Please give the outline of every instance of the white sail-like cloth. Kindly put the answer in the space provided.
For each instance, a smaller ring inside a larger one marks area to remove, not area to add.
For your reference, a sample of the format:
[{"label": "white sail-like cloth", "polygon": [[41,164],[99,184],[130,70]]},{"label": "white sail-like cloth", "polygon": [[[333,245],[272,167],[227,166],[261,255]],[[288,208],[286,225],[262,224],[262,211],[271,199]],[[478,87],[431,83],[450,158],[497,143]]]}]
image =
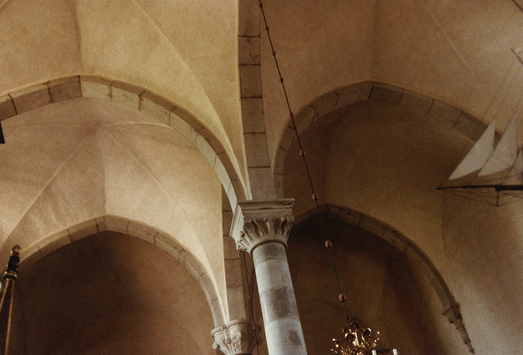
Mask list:
[{"label": "white sail-like cloth", "polygon": [[507,177],[508,179],[513,178],[517,178],[519,182],[519,183],[523,183],[523,148],[519,153],[513,166],[508,176]]},{"label": "white sail-like cloth", "polygon": [[517,113],[515,113],[500,141],[484,166],[479,173],[479,176],[485,176],[500,172],[513,166],[516,160],[518,151],[517,140]]},{"label": "white sail-like cloth", "polygon": [[467,155],[454,171],[449,178],[449,180],[457,179],[479,170],[484,166],[494,149],[494,138],[496,122],[496,119],[494,119]]}]

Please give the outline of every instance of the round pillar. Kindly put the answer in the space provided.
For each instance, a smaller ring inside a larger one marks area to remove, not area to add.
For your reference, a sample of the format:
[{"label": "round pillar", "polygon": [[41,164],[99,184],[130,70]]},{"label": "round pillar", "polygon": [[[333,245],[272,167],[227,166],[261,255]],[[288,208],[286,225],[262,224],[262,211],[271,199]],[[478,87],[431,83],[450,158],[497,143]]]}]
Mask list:
[{"label": "round pillar", "polygon": [[284,245],[278,242],[270,242],[259,245],[252,251],[259,293],[268,350],[270,355],[306,354],[305,345],[289,268]]},{"label": "round pillar", "polygon": [[265,331],[265,334],[269,355],[307,355],[303,333],[300,321],[286,254],[286,243],[293,225],[292,207],[295,200],[289,199],[271,201],[248,201],[238,203],[235,213],[231,230],[231,235],[236,240],[237,248],[248,252],[252,255],[256,274]]}]

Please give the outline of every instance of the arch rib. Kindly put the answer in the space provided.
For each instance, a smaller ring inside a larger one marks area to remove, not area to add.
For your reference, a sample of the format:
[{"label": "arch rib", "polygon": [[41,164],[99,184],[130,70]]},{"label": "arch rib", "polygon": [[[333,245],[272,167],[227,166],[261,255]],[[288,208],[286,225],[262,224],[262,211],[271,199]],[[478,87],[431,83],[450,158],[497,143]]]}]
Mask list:
[{"label": "arch rib", "polygon": [[73,76],[31,86],[0,97],[0,121],[15,117],[22,113],[61,101],[85,97],[113,102],[147,114],[178,131],[197,147],[214,169],[224,188],[232,206],[236,206],[238,200],[246,200],[245,186],[241,179],[224,147],[214,134],[189,112],[164,98],[143,88],[119,81],[111,80],[95,76]]},{"label": "arch rib", "polygon": [[400,232],[389,225],[375,218],[352,209],[330,204],[320,206],[320,209],[314,208],[296,217],[295,224],[322,213],[324,218],[333,221],[338,221],[347,223],[368,231],[390,243],[397,249],[406,255],[415,267],[419,268],[436,293],[443,307],[442,314],[447,317],[450,323],[454,324],[460,335],[464,343],[468,346],[471,353],[474,353],[470,338],[463,322],[459,304],[452,294],[442,275],[424,252],[419,247]]},{"label": "arch rib", "polygon": [[[170,254],[184,266],[193,276],[197,280],[205,295],[216,327],[223,325],[226,319],[222,303],[217,290],[212,280],[199,260],[189,251],[185,249],[166,233],[156,228],[143,223],[112,215],[105,215],[79,223],[68,228],[48,236],[28,246],[23,246],[22,265],[32,264],[48,254],[66,245],[102,231],[113,231],[142,239],[162,249]],[[9,240],[4,244],[3,249],[9,244]]]},{"label": "arch rib", "polygon": [[[370,81],[366,81],[335,89],[319,97],[298,111],[294,116],[299,135],[305,131],[313,122],[317,122],[330,113],[336,110],[365,101],[378,102],[402,107],[415,113],[426,123],[440,125],[448,128],[475,141],[478,139],[487,126],[479,120],[458,108],[449,105],[439,100],[393,85]],[[283,198],[283,188],[282,183],[284,162],[288,151],[295,138],[295,134],[290,118],[280,137],[279,143],[274,156],[272,164],[278,198]]]}]

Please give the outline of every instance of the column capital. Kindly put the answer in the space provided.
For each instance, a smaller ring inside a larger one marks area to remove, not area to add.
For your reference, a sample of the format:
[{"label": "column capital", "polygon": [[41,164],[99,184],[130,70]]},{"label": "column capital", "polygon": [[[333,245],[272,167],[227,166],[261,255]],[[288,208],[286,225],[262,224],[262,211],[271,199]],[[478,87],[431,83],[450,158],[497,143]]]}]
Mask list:
[{"label": "column capital", "polygon": [[221,351],[226,355],[250,355],[256,345],[257,336],[261,329],[261,326],[256,326],[256,334],[253,328],[252,322],[248,322],[247,320],[234,320],[221,327],[215,329],[210,333],[214,338],[213,348]]},{"label": "column capital", "polygon": [[264,201],[249,201],[239,202],[236,208],[231,228],[231,236],[235,239],[237,250],[246,251],[252,254],[253,249],[261,244],[269,242],[277,242],[282,243],[286,248],[289,234],[294,222],[294,218],[292,214],[292,208],[294,203],[294,199],[280,199],[282,200]]}]

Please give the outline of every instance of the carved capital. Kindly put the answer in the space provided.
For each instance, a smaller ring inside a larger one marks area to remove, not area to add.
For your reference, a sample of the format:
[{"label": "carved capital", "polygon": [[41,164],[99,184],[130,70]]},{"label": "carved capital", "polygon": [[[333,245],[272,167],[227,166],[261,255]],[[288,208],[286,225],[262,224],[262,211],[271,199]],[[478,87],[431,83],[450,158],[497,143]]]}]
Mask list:
[{"label": "carved capital", "polygon": [[247,201],[238,203],[233,220],[231,231],[231,236],[235,239],[238,250],[246,251],[252,254],[255,247],[261,244],[269,242],[279,242],[286,246],[290,231],[294,222],[294,218],[292,214],[293,198],[273,201]]},{"label": "carved capital", "polygon": [[447,318],[451,324],[454,324],[460,335],[463,341],[468,347],[470,353],[474,354],[475,352],[471,344],[471,340],[465,327],[464,326],[459,304],[455,304],[443,312],[443,313]]},{"label": "carved capital", "polygon": [[252,323],[245,320],[234,320],[219,328],[214,329],[211,334],[214,338],[213,348],[221,351],[226,355],[250,355],[256,345],[256,340],[259,339],[258,335],[261,329],[261,326],[256,326],[256,333],[253,327]]}]

